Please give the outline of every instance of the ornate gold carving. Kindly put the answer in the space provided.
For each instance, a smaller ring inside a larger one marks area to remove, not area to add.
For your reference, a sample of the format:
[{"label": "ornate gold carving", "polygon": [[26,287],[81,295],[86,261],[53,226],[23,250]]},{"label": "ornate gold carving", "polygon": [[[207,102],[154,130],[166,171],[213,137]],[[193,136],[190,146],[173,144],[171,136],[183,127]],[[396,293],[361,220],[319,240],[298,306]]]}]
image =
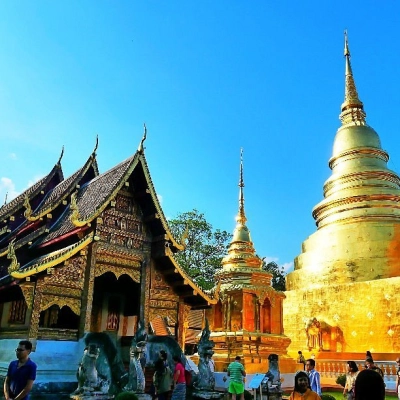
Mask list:
[{"label": "ornate gold carving", "polygon": [[131,277],[134,282],[140,283],[140,270],[112,265],[107,264],[97,263],[95,267],[95,277],[98,277],[108,272],[110,272],[114,274],[117,279],[122,275],[125,274]]},{"label": "ornate gold carving", "polygon": [[37,338],[38,332],[41,307],[42,297],[42,291],[41,291],[43,284],[40,280],[36,284],[34,297],[33,306],[30,322],[28,337],[29,340],[35,342]]},{"label": "ornate gold carving", "polygon": [[44,278],[46,285],[54,285],[67,286],[80,289],[83,289],[84,270],[86,263],[86,257],[82,256],[77,256],[79,257],[72,258],[66,261],[63,267],[58,268],[54,269],[54,273],[50,276]]},{"label": "ornate gold carving", "polygon": [[87,270],[88,276],[86,279],[86,283],[84,287],[83,296],[84,318],[84,323],[82,335],[85,332],[89,332],[91,327],[91,322],[93,302],[94,283],[95,277],[95,270],[97,253],[98,243],[94,243],[91,248],[91,256]]},{"label": "ornate gold carving", "polygon": [[153,298],[167,300],[175,302],[178,301],[178,296],[174,294],[170,288],[165,288],[167,289],[150,289],[150,298]]},{"label": "ornate gold carving", "polygon": [[156,308],[175,309],[176,309],[176,302],[161,300],[150,300],[149,303],[150,307]]},{"label": "ornate gold carving", "polygon": [[14,238],[9,244],[8,248],[7,259],[11,259],[11,263],[9,267],[8,268],[8,273],[10,274],[18,270],[20,266],[20,263],[19,265],[15,252],[14,244],[15,240]]},{"label": "ornate gold carving", "polygon": [[80,297],[82,293],[82,289],[52,285],[48,285],[46,284],[43,288],[43,293],[46,294],[53,294],[59,296]]},{"label": "ornate gold carving", "polygon": [[35,284],[33,283],[26,283],[20,285],[21,290],[25,299],[26,304],[28,309],[31,310],[33,306],[34,296],[35,288]]},{"label": "ornate gold carving", "polygon": [[30,204],[28,195],[25,195],[23,205],[25,208],[24,214],[25,218],[29,219],[29,218],[32,214],[32,209]]},{"label": "ornate gold carving", "polygon": [[85,237],[78,242],[63,249],[53,252],[42,258],[35,264],[31,264],[28,268],[21,272],[15,271],[10,273],[14,278],[19,279],[25,278],[36,273],[41,272],[47,269],[57,265],[68,259],[77,253],[93,241],[93,233],[90,233]]},{"label": "ornate gold carving", "polygon": [[62,297],[55,295],[45,294],[43,296],[40,308],[40,312],[45,310],[53,305],[57,305],[61,308],[60,309],[64,306],[68,306],[76,315],[80,315],[81,304],[81,300],[79,299],[66,297]]},{"label": "ornate gold carving", "polygon": [[76,226],[75,223],[77,221],[81,218],[81,215],[80,215],[77,203],[77,196],[78,192],[77,190],[71,194],[71,201],[70,206],[71,214],[70,219],[72,223]]}]

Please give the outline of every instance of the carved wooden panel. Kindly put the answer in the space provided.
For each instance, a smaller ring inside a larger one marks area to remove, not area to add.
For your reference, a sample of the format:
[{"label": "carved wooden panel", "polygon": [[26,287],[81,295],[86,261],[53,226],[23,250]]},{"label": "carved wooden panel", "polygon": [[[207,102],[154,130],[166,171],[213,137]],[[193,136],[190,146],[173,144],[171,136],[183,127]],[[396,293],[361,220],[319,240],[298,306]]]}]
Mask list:
[{"label": "carved wooden panel", "polygon": [[132,280],[138,283],[140,283],[140,270],[138,269],[123,267],[107,264],[97,263],[95,267],[95,277],[98,277],[108,272],[110,272],[114,274],[117,279],[122,275],[125,274],[131,277]]},{"label": "carved wooden panel", "polygon": [[28,309],[32,309],[33,305],[34,296],[35,288],[35,283],[33,282],[24,282],[24,283],[20,285],[21,290],[25,299],[26,304]]},{"label": "carved wooden panel", "polygon": [[79,299],[54,295],[48,294],[44,294],[42,298],[42,301],[40,307],[40,311],[44,311],[45,310],[53,305],[57,305],[61,308],[60,309],[64,306],[68,306],[75,314],[79,316],[80,314],[81,304],[81,300]]},{"label": "carved wooden panel", "polygon": [[84,274],[86,262],[86,256],[77,256],[79,257],[72,258],[66,261],[62,267],[58,267],[53,269],[53,274],[45,277],[44,280],[46,286],[54,285],[57,286],[66,286],[82,290],[84,281]]}]

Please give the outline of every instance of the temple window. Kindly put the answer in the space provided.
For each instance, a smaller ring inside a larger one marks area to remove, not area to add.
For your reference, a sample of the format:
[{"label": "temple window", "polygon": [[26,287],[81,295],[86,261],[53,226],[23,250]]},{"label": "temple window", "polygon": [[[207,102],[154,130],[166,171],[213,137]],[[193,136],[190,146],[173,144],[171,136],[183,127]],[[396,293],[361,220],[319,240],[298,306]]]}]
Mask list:
[{"label": "temple window", "polygon": [[223,317],[222,313],[223,313],[222,307],[222,303],[220,301],[215,305],[214,310],[214,329],[222,329],[223,327]]},{"label": "temple window", "polygon": [[40,313],[39,327],[43,328],[66,329],[78,329],[79,325],[79,316],[74,313],[68,306],[65,306],[60,309],[58,305],[53,305]]},{"label": "temple window", "polygon": [[110,296],[108,300],[108,314],[107,318],[106,329],[110,331],[118,331],[119,326],[120,310],[120,298],[116,296]]},{"label": "temple window", "polygon": [[18,300],[12,301],[12,305],[11,303],[9,318],[8,322],[11,323],[24,324],[26,315],[27,307],[26,303],[24,299],[20,299]]},{"label": "temple window", "polygon": [[271,304],[268,298],[266,298],[263,304],[262,309],[262,332],[265,333],[271,333]]}]

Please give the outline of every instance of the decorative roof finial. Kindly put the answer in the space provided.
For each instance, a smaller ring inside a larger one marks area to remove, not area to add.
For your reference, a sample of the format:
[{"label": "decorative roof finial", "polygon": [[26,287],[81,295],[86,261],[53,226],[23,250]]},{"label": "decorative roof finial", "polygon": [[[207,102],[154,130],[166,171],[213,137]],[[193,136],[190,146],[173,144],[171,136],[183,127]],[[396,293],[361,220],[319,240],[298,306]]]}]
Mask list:
[{"label": "decorative roof finial", "polygon": [[63,157],[64,153],[64,146],[63,144],[61,154],[57,163],[57,164],[60,168],[61,164],[61,161]]},{"label": "decorative roof finial", "polygon": [[99,141],[98,134],[96,134],[96,140],[94,149],[92,153],[92,157],[95,157],[96,156],[96,152],[98,148]]},{"label": "decorative roof finial", "polygon": [[344,46],[345,66],[345,99],[342,105],[341,110],[340,119],[343,125],[350,123],[358,125],[365,125],[366,123],[365,119],[366,115],[363,108],[363,104],[359,99],[353,75],[350,59],[350,52],[348,42],[347,30],[344,31],[345,42]]},{"label": "decorative roof finial", "polygon": [[8,204],[7,203],[8,197],[8,192],[6,192],[5,196],[4,205]]},{"label": "decorative roof finial", "polygon": [[243,148],[241,148],[240,159],[240,171],[239,190],[239,210],[238,215],[236,218],[237,223],[244,225],[245,225],[247,219],[245,215],[244,204],[244,193],[243,189],[245,185],[244,186],[243,171]]},{"label": "decorative roof finial", "polygon": [[147,136],[147,130],[145,122],[144,125],[144,131],[143,136],[139,145],[138,150],[139,153],[143,153],[144,151],[144,141],[146,140]]}]

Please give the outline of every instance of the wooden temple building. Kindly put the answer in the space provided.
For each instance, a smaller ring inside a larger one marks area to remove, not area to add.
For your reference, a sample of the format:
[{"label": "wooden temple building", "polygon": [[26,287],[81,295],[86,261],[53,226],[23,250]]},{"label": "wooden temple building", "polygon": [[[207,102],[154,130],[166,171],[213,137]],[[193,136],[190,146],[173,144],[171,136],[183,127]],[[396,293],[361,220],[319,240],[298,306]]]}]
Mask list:
[{"label": "wooden temple building", "polygon": [[[38,363],[41,377],[54,374],[53,379],[75,380],[76,368],[82,352],[78,344],[87,332],[108,332],[118,345],[128,347],[139,320],[143,320],[148,333],[174,336],[183,349],[188,326],[189,310],[206,308],[216,301],[200,289],[174,260],[174,254],[185,246],[173,237],[156,194],[144,153],[145,133],[137,151],[130,157],[105,173],[99,174],[96,158],[97,145],[83,166],[68,178],[64,179],[61,163],[62,156],[47,175],[24,192],[0,208],[0,349],[0,374],[3,375],[9,361],[15,357],[16,341],[27,338],[33,342],[35,350],[34,359]],[[50,352],[57,359],[57,365],[48,357]]]}]

